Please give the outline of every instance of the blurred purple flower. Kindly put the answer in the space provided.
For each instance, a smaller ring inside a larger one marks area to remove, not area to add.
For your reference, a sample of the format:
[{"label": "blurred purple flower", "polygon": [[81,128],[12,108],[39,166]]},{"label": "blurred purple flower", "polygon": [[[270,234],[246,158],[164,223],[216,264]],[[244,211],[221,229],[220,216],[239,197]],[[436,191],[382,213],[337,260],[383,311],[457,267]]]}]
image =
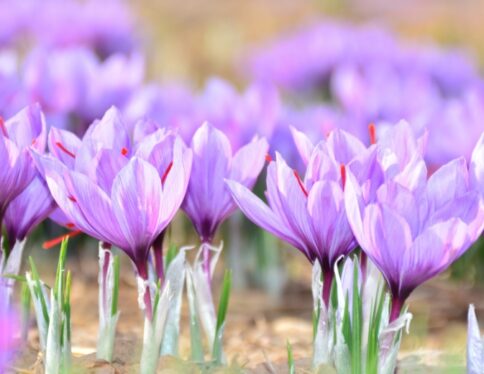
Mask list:
[{"label": "blurred purple flower", "polygon": [[0,45],[11,45],[20,41],[33,39],[37,45],[41,45],[49,47],[60,47],[83,46],[90,48],[104,57],[117,52],[131,52],[135,45],[134,30],[134,22],[130,8],[125,1],[111,0],[100,2],[93,0],[84,1],[72,0],[59,1],[55,0],[38,1],[34,0],[17,1],[13,0],[3,0],[0,4],[0,18],[2,26],[0,33]]},{"label": "blurred purple flower", "polygon": [[70,221],[67,225],[77,229],[99,240],[119,247],[131,258],[136,267],[140,277],[147,279],[147,261],[150,248],[154,241],[172,220],[183,200],[189,179],[192,158],[191,153],[179,138],[160,129],[138,144],[132,144],[124,124],[121,120],[117,111],[111,108],[102,119],[93,123],[81,141],[68,132],[52,129],[49,138],[51,156],[37,156],[38,164],[55,201],[64,214]]},{"label": "blurred purple flower", "polygon": [[[464,158],[456,159],[441,167],[427,181],[425,168],[420,170],[412,160],[415,156],[409,153],[410,145],[417,146],[409,137],[400,138],[393,136],[393,145],[404,144],[396,147],[396,152],[386,153],[381,162],[391,161],[385,165],[386,180],[377,190],[372,200],[365,196],[365,188],[350,171],[347,177],[347,186],[345,190],[345,204],[350,224],[358,243],[383,274],[387,281],[393,298],[391,316],[391,320],[397,318],[406,299],[416,287],[444,270],[468,248],[481,233],[484,227],[484,204],[479,192],[470,181],[477,179],[470,174]],[[410,160],[402,170],[401,164],[394,161],[397,154],[397,158]],[[406,171],[407,165],[413,165],[410,171]]]},{"label": "blurred purple flower", "polygon": [[224,182],[225,179],[230,179],[238,182],[247,188],[252,188],[263,167],[268,149],[267,141],[263,138],[256,138],[233,154],[231,145],[224,133],[205,122],[195,133],[191,143],[191,148],[193,152],[193,165],[186,197],[182,207],[191,220],[202,242],[211,243],[219,225],[235,210],[236,206],[227,187]]},{"label": "blurred purple flower", "polygon": [[24,82],[26,92],[30,101],[39,102],[48,116],[50,122],[60,127],[73,129],[80,133],[96,118],[100,117],[111,106],[115,105],[121,107],[125,105],[134,91],[140,86],[144,76],[144,63],[142,58],[138,53],[127,56],[118,54],[112,55],[104,61],[100,61],[93,51],[83,48],[71,48],[62,50],[39,49],[31,53],[28,57],[25,65]]},{"label": "blurred purple flower", "polygon": [[36,170],[31,158],[30,151],[31,148],[41,152],[45,149],[46,137],[46,126],[42,112],[40,110],[39,106],[35,105],[25,108],[5,122],[0,117],[0,163],[3,169],[0,175],[0,227],[9,204],[27,188],[34,178],[36,174]]}]

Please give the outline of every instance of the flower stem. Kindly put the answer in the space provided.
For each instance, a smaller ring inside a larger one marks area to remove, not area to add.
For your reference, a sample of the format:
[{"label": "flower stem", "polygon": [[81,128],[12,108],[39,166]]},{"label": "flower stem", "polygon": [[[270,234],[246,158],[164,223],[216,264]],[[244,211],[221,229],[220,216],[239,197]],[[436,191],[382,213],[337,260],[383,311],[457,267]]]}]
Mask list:
[{"label": "flower stem", "polygon": [[328,308],[329,308],[330,295],[331,291],[332,283],[334,276],[333,272],[332,271],[328,269],[329,270],[323,271],[323,287],[322,291],[323,295],[323,301],[327,309]]},{"label": "flower stem", "polygon": [[390,317],[389,321],[390,323],[397,319],[400,315],[402,307],[403,307],[404,301],[397,297],[393,297],[392,300],[391,306]]},{"label": "flower stem", "polygon": [[203,264],[203,269],[206,275],[209,288],[211,289],[211,280],[212,282],[211,275],[210,262],[211,258],[210,251],[211,242],[207,241],[203,241],[202,244],[203,250],[202,248]]},{"label": "flower stem", "polygon": [[148,318],[151,322],[152,318],[152,310],[151,293],[148,281],[149,280],[147,268],[147,264],[146,262],[138,265],[138,274],[141,279],[146,282],[146,289],[145,287],[143,298],[144,298],[145,310],[146,318]]},{"label": "flower stem", "polygon": [[159,280],[160,280],[162,284],[164,280],[164,275],[163,252],[163,243],[165,234],[164,230],[155,240],[152,246],[154,263],[155,265],[156,274],[157,274]]}]

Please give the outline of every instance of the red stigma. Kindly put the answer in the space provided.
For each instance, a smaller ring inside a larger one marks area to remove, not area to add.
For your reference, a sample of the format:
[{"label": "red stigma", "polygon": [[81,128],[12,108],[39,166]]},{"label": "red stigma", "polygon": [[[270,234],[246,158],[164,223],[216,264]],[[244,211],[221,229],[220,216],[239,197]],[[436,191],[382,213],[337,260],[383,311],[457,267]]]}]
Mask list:
[{"label": "red stigma", "polygon": [[61,142],[56,142],[55,144],[65,153],[71,157],[74,158],[77,156],[66,148],[64,146]]},{"label": "red stigma", "polygon": [[163,184],[164,184],[169,173],[173,165],[173,160],[168,166],[164,172],[161,178],[162,185]]},{"label": "red stigma", "polygon": [[72,223],[70,222],[66,224],[66,227],[71,229],[75,227],[76,226]]},{"label": "red stigma", "polygon": [[128,154],[128,149],[124,147],[121,149],[121,153],[124,157],[125,156]]},{"label": "red stigma", "polygon": [[341,180],[343,189],[345,188],[346,180],[346,168],[344,164],[341,164],[340,167]]},{"label": "red stigma", "polygon": [[77,200],[74,196],[70,195],[68,197],[69,200],[75,203],[77,202]]},{"label": "red stigma", "polygon": [[82,233],[82,231],[80,230],[75,230],[77,231],[72,231],[66,234],[60,236],[51,240],[47,241],[43,243],[42,248],[47,250],[61,243],[64,239],[76,236]]},{"label": "red stigma", "polygon": [[308,197],[308,192],[305,187],[302,180],[301,179],[297,171],[295,169],[293,172],[300,187],[305,196]]},{"label": "red stigma", "polygon": [[370,138],[370,143],[371,145],[376,144],[376,129],[374,124],[372,122],[368,127],[369,134]]},{"label": "red stigma", "polygon": [[0,128],[3,134],[6,138],[8,138],[8,134],[7,131],[3,117],[0,116]]},{"label": "red stigma", "polygon": [[269,163],[273,161],[273,160],[270,154],[268,152],[265,157],[265,160]]}]

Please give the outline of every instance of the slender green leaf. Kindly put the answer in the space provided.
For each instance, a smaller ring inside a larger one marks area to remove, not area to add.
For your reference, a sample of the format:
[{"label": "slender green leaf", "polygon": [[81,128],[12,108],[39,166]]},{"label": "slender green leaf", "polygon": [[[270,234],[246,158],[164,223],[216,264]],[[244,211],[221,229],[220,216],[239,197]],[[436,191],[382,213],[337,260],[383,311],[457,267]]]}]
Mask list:
[{"label": "slender green leaf", "polygon": [[42,288],[42,285],[40,279],[39,274],[34,261],[32,257],[30,255],[29,260],[30,266],[31,268],[32,278],[35,283],[34,290],[35,295],[40,301],[42,309],[42,313],[46,322],[47,326],[49,323],[49,312]]},{"label": "slender green leaf", "polygon": [[176,256],[178,252],[177,246],[174,244],[170,244],[170,245],[167,252],[165,256],[165,265],[164,270],[165,268],[165,275],[171,263],[174,259]]},{"label": "slender green leaf", "polygon": [[361,363],[362,341],[362,329],[363,325],[362,308],[362,303],[358,284],[359,268],[359,264],[356,256],[354,260],[353,283],[352,317],[352,355],[351,353],[352,361],[352,370],[353,374],[360,374],[362,370]]},{"label": "slender green leaf", "polygon": [[292,347],[289,341],[287,341],[287,346],[288,364],[288,370],[289,374],[295,374],[295,365],[292,351]]},{"label": "slender green leaf", "polygon": [[222,290],[219,303],[217,319],[214,341],[213,347],[212,356],[216,363],[220,363],[222,358],[222,341],[223,325],[224,327],[229,301],[230,295],[232,274],[230,270],[226,270],[223,281]]}]

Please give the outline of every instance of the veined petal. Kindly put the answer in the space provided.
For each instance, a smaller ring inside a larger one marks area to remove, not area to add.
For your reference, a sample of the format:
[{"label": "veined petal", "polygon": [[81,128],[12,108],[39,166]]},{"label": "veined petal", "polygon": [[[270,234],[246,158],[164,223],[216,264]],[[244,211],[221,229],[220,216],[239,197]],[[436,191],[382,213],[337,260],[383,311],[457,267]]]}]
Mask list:
[{"label": "veined petal", "polygon": [[46,125],[44,116],[38,104],[33,104],[25,108],[5,122],[5,126],[7,130],[10,139],[16,143],[19,148],[25,148],[32,147],[39,151],[44,151],[46,143]]},{"label": "veined petal", "polygon": [[448,163],[438,169],[429,179],[427,185],[427,195],[433,209],[433,210],[437,210],[451,200],[465,194],[468,189],[468,172],[466,162],[464,158],[459,158]]},{"label": "veined petal", "polygon": [[314,149],[314,146],[311,141],[304,132],[298,130],[292,126],[290,126],[290,130],[295,144],[300,156],[306,166],[308,164],[312,153]]},{"label": "veined petal", "polygon": [[300,250],[308,256],[307,249],[303,243],[280,219],[275,213],[246,187],[235,181],[226,180],[225,182],[230,190],[234,200],[244,214],[254,223]]},{"label": "veined petal", "polygon": [[153,241],[161,232],[164,228],[161,224],[162,213],[161,209],[162,193],[161,183],[159,175],[155,168],[147,162],[135,157],[122,169],[116,177],[113,183],[111,197],[114,214],[122,232],[129,244],[129,248],[122,248],[125,250],[131,252],[132,258],[136,261],[145,261],[147,257],[148,251]]},{"label": "veined petal", "polygon": [[356,157],[366,152],[366,146],[357,138],[349,133],[343,130],[339,129],[334,129],[330,134],[327,140],[327,145],[332,155],[337,162],[341,164],[347,164],[351,161]]},{"label": "veined petal", "polygon": [[230,179],[238,182],[250,188],[251,188],[256,181],[265,163],[265,158],[269,147],[266,138],[264,138],[254,140],[241,148],[236,152],[232,160],[232,168],[230,174]]},{"label": "veined petal", "polygon": [[75,160],[78,150],[81,146],[81,140],[74,134],[68,131],[52,127],[49,132],[48,141],[48,147],[51,154],[71,169],[74,168]]},{"label": "veined petal", "polygon": [[470,176],[471,186],[479,191],[484,198],[484,132],[480,137],[472,153],[470,164]]}]

